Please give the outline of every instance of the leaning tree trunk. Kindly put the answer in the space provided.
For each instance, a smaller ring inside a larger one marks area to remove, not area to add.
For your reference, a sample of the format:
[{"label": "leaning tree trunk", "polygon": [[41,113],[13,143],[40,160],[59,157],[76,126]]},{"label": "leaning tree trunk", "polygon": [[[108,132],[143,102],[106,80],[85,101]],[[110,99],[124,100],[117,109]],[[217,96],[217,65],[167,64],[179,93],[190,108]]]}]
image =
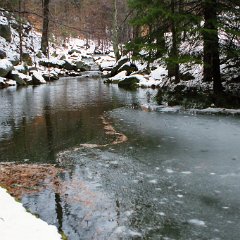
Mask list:
[{"label": "leaning tree trunk", "polygon": [[49,38],[49,7],[50,0],[43,0],[43,24],[42,33],[41,48],[42,52],[46,55],[48,55],[49,46],[48,42]]},{"label": "leaning tree trunk", "polygon": [[204,76],[203,80],[207,82],[209,82],[213,81],[213,87],[214,93],[217,93],[222,92],[223,89],[221,79],[220,69],[219,46],[218,30],[217,23],[217,0],[204,0],[203,11],[204,9],[204,17],[205,23],[203,31],[204,51],[204,55],[203,59],[204,65]]}]

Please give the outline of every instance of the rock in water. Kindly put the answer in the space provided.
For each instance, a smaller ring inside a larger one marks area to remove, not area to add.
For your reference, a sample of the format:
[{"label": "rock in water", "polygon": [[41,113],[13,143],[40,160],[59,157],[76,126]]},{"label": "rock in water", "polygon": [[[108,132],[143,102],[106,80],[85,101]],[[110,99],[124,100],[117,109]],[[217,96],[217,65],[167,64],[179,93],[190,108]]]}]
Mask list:
[{"label": "rock in water", "polygon": [[32,84],[34,85],[45,84],[46,82],[41,73],[37,71],[34,71],[32,77]]},{"label": "rock in water", "polygon": [[137,83],[139,83],[139,79],[137,77],[133,76],[130,76],[126,78],[118,83],[118,86],[124,88],[129,89],[133,89],[137,87]]},{"label": "rock in water", "polygon": [[22,73],[19,73],[19,72],[15,70],[15,71],[10,72],[10,74],[8,74],[8,77],[12,79],[17,82],[18,85],[27,85],[27,81],[28,83],[31,79],[31,77]]}]

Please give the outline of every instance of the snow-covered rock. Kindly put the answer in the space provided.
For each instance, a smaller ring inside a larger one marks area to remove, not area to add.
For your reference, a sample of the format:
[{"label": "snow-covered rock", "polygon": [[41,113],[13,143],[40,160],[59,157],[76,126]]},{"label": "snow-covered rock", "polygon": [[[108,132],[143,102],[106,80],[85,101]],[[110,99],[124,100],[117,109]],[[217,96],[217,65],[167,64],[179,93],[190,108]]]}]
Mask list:
[{"label": "snow-covered rock", "polygon": [[6,82],[6,78],[4,78],[0,77],[0,89],[7,87],[8,85]]},{"label": "snow-covered rock", "polygon": [[127,76],[127,71],[123,71],[119,73],[113,77],[112,77],[105,81],[105,83],[117,83],[122,80],[124,80]]},{"label": "snow-covered rock", "polygon": [[9,60],[5,59],[1,59],[0,62],[0,77],[6,77],[8,73],[12,70],[13,70],[13,65]]},{"label": "snow-covered rock", "polygon": [[59,79],[59,77],[60,71],[58,71],[55,69],[48,72],[45,72],[42,74],[43,78],[47,81],[54,81]]},{"label": "snow-covered rock", "polygon": [[5,41],[11,42],[11,29],[7,18],[3,16],[0,16],[0,36],[4,38],[5,39],[7,40]]},{"label": "snow-covered rock", "polygon": [[66,61],[55,58],[53,58],[49,59],[49,60],[45,58],[46,59],[42,59],[39,61],[39,65],[46,67],[62,68],[64,67],[62,66],[66,63],[64,62]]},{"label": "snow-covered rock", "polygon": [[115,64],[112,68],[111,71],[111,76],[115,76],[118,72],[118,71],[120,72],[124,70],[126,69],[124,69],[120,70],[120,69],[123,65],[129,61],[128,57],[126,56],[124,56],[120,58]]},{"label": "snow-covered rock", "polygon": [[16,86],[17,84],[17,82],[13,80],[9,79],[5,79],[7,80],[5,81],[8,86]]},{"label": "snow-covered rock", "polygon": [[45,84],[46,82],[43,76],[42,77],[42,73],[38,71],[33,71],[32,77],[32,81],[33,85]]},{"label": "snow-covered rock", "polygon": [[88,65],[84,62],[80,60],[79,60],[75,62],[76,68],[76,70],[87,71],[89,71],[91,68],[92,67]]},{"label": "snow-covered rock", "polygon": [[22,65],[18,65],[14,67],[15,70],[21,73],[26,74],[27,74],[28,70],[29,70],[27,66],[20,64]]},{"label": "snow-covered rock", "polygon": [[97,60],[95,57],[95,61],[99,66],[102,71],[108,70],[107,71],[111,70],[113,66],[114,66],[116,62],[115,58],[113,58],[109,56],[101,56],[103,57],[99,57]]},{"label": "snow-covered rock", "polygon": [[8,57],[9,61],[15,66],[17,66],[20,62],[20,55],[14,54],[10,54]]},{"label": "snow-covered rock", "polygon": [[40,219],[28,213],[21,203],[15,201],[15,199],[8,194],[7,191],[0,187],[0,228],[1,240],[12,240],[16,239],[21,240],[61,240],[61,236],[58,232],[56,227],[48,224]]},{"label": "snow-covered rock", "polygon": [[19,73],[19,72],[15,70],[11,72],[9,77],[13,80],[17,82],[18,85],[26,85],[27,83],[27,82],[31,81],[32,78],[29,76],[22,73]]},{"label": "snow-covered rock", "polygon": [[75,70],[76,66],[72,61],[68,60],[64,60],[63,68],[70,71],[73,70]]},{"label": "snow-covered rock", "polygon": [[136,65],[135,64],[128,61],[129,62],[124,63],[117,71],[117,73],[124,71],[127,71],[127,75],[129,75],[133,73],[134,72],[138,71],[138,69]]}]

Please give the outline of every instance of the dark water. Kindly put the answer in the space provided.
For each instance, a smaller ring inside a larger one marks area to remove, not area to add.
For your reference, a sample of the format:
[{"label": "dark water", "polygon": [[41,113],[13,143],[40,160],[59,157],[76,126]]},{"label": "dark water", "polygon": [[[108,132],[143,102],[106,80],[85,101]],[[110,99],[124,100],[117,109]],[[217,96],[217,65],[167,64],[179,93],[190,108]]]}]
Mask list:
[{"label": "dark water", "polygon": [[[150,113],[132,109],[132,104],[150,102],[156,92],[152,90],[139,90],[134,93],[119,89],[115,86],[106,86],[96,79],[73,78],[61,80],[46,86],[40,86],[35,88],[7,89],[1,91],[0,132],[0,161],[36,162],[43,163],[58,163],[68,170],[60,175],[62,182],[61,190],[56,192],[50,188],[33,195],[25,196],[22,201],[29,210],[48,222],[57,226],[60,231],[64,231],[70,240],[90,239],[162,239],[166,240],[177,239],[185,240],[189,239],[225,239],[238,240],[240,235],[240,125],[239,118],[211,116],[196,116],[176,114]],[[116,130],[125,134],[129,138],[126,143],[91,149],[78,146],[83,143],[106,144],[112,142],[104,132],[102,121],[100,117],[104,114],[112,123]],[[70,150],[77,147],[77,151]]]}]

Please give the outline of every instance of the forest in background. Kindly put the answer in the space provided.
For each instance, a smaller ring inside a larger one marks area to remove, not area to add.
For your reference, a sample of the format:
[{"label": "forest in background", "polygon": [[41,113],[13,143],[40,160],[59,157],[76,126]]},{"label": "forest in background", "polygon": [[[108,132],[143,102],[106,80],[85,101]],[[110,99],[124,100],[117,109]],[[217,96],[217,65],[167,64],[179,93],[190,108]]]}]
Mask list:
[{"label": "forest in background", "polygon": [[42,52],[46,54],[46,49],[49,41],[56,44],[67,42],[69,38],[73,37],[85,39],[95,41],[98,49],[102,49],[110,43],[113,47],[116,59],[119,60],[122,55],[128,54],[132,60],[148,64],[144,70],[147,74],[156,67],[156,63],[165,67],[171,83],[178,84],[182,81],[194,80],[193,68],[202,68],[201,72],[202,76],[201,81],[205,83],[212,83],[213,93],[218,96],[222,94],[226,88],[225,82],[239,84],[240,80],[239,72],[240,62],[240,3],[236,0],[223,1],[213,0],[203,0],[199,1],[189,0],[126,0],[122,1],[118,0],[73,0],[69,1],[57,0],[2,0],[0,6],[16,14],[21,18],[26,18],[33,24],[37,30],[43,33],[42,41]]}]

